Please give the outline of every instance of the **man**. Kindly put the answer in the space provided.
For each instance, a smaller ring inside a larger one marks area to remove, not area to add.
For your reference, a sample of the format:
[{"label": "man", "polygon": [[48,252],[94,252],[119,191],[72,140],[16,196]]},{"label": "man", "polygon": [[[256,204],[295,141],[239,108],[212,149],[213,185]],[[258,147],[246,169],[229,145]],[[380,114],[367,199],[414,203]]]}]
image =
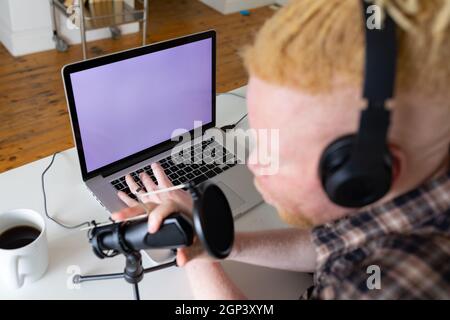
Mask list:
[{"label": "man", "polygon": [[[343,135],[356,132],[361,108],[366,105],[361,96],[364,54],[364,30],[359,0],[293,0],[265,24],[251,47],[243,54],[249,72],[248,99],[249,122],[253,129],[280,129],[280,166],[277,174],[268,176],[259,175],[261,167],[256,165],[249,166],[255,175],[255,182],[266,201],[276,207],[281,218],[297,228],[254,233],[237,233],[234,247],[229,259],[281,269],[315,273],[315,287],[304,296],[319,299],[371,299],[450,298],[450,184],[449,161],[450,129],[450,41],[449,37],[450,1],[378,1],[397,24],[399,49],[395,98],[390,101],[392,116],[388,139],[389,148],[393,157],[393,174],[392,187],[386,196],[370,206],[351,210],[333,204],[323,190],[318,173],[318,165],[321,154],[328,144]],[[197,245],[192,248],[178,250],[178,264],[185,267],[196,298],[227,299],[245,298],[240,290],[226,275],[219,264],[207,258]],[[153,210],[149,218],[149,232],[155,232],[164,218],[172,212],[179,210],[188,213],[192,210],[192,202],[187,194],[179,191],[151,198]],[[153,169],[158,180],[158,187],[145,175],[141,177],[147,190],[171,186],[160,165],[154,164]],[[134,202],[123,194],[118,195],[131,207],[113,215],[115,219],[122,219],[141,212]],[[369,289],[367,269],[374,266],[381,272],[379,286]],[[136,182],[127,177],[131,190],[137,190]]]}]

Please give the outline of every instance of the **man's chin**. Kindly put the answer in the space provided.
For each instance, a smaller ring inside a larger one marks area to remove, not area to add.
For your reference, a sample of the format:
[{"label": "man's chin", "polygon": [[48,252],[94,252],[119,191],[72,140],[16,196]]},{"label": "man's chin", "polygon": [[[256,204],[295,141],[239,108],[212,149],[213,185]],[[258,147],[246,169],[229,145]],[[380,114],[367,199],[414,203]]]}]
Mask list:
[{"label": "man's chin", "polygon": [[303,216],[300,212],[294,213],[287,210],[280,206],[265,192],[257,179],[255,179],[254,182],[255,187],[262,196],[265,202],[272,206],[276,208],[278,214],[283,221],[288,224],[301,229],[311,229],[314,225],[311,220]]},{"label": "man's chin", "polygon": [[284,209],[277,206],[276,206],[278,214],[283,221],[288,224],[298,228],[301,229],[310,229],[314,227],[314,223],[308,218],[299,212],[294,213]]}]

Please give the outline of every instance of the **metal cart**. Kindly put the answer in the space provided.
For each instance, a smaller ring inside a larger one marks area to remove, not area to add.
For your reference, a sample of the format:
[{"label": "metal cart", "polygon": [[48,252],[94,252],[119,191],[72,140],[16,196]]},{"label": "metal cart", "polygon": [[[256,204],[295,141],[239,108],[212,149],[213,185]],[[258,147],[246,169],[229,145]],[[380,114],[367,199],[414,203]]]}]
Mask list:
[{"label": "metal cart", "polygon": [[59,35],[57,23],[56,10],[60,10],[68,19],[78,15],[83,55],[83,59],[87,59],[86,31],[95,29],[106,28],[110,29],[112,38],[116,39],[120,37],[121,33],[118,27],[120,25],[135,22],[142,22],[142,45],[146,45],[148,6],[148,0],[134,0],[142,5],[142,9],[135,9],[122,0],[106,0],[98,2],[102,6],[102,12],[99,14],[90,10],[91,5],[87,6],[85,0],[75,0],[71,8],[66,7],[63,0],[50,0],[53,34],[53,40],[58,51],[63,52],[68,49],[68,43]]}]

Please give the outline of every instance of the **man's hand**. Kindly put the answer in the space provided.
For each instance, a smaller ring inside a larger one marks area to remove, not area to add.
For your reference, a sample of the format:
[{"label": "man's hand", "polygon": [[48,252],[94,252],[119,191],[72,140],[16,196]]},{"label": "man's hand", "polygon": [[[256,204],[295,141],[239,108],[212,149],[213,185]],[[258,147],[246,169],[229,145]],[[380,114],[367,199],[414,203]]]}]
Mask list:
[{"label": "man's hand", "polygon": [[[148,220],[148,229],[150,233],[154,233],[158,231],[164,219],[174,212],[182,212],[192,217],[193,201],[189,193],[183,190],[175,190],[169,192],[154,194],[141,197],[143,203],[151,213]],[[164,172],[163,168],[157,162],[151,166],[158,183],[156,185],[146,172],[140,174],[140,179],[146,190],[140,190],[138,193],[139,186],[133,178],[129,175],[126,176],[126,182],[132,193],[136,194],[154,191],[160,189],[172,187],[172,183]],[[196,237],[192,246],[178,249],[177,254],[177,264],[182,267],[189,261],[195,259],[210,259]],[[111,218],[116,221],[121,221],[144,213],[142,206],[135,200],[129,197],[126,193],[119,191],[117,196],[130,207],[114,213]]]},{"label": "man's hand", "polygon": [[[135,180],[129,175],[125,175],[126,182],[131,192],[135,194],[143,194],[147,192],[155,191],[161,189],[172,187],[172,183],[164,172],[163,168],[157,163],[153,163],[151,167],[157,180],[157,184],[155,184],[148,174],[144,172],[139,175],[140,179],[146,190],[140,190],[138,193],[139,186]],[[174,190],[174,191],[159,193],[141,197],[143,203],[161,204],[170,201],[176,201],[185,213],[192,212],[192,199],[188,192],[181,190]],[[129,197],[126,193],[119,191],[118,194],[119,198],[131,208],[137,207],[140,204],[135,200]],[[125,216],[122,216],[122,211],[117,213],[117,217],[120,221],[131,216],[125,214]],[[140,213],[143,213],[142,208]]]}]

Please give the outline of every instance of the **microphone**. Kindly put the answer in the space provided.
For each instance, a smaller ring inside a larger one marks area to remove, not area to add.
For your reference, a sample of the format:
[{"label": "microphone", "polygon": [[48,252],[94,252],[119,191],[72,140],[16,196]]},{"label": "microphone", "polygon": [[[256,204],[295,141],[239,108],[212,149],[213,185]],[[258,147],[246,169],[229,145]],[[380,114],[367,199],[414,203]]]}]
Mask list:
[{"label": "microphone", "polygon": [[92,230],[89,238],[95,254],[102,259],[111,255],[110,250],[113,250],[114,255],[118,253],[125,253],[149,249],[174,249],[189,246],[193,243],[194,233],[193,227],[189,218],[185,215],[181,213],[173,213],[164,220],[160,228],[157,232],[152,234],[148,232],[148,226],[146,217],[136,220],[112,224],[95,228]]},{"label": "microphone", "polygon": [[[159,230],[152,234],[148,232],[147,216],[132,220],[104,225],[97,225],[88,232],[89,241],[96,256],[102,259],[114,256],[118,254],[126,254],[147,249],[175,249],[192,245],[195,232],[203,246],[210,255],[219,259],[227,257],[231,251],[234,240],[234,222],[231,209],[226,197],[222,190],[215,183],[204,184],[201,189],[191,184],[186,185],[193,198],[193,219],[180,212],[173,213],[164,220]],[[156,192],[166,192],[182,187],[177,186],[166,189],[159,190]]]}]

